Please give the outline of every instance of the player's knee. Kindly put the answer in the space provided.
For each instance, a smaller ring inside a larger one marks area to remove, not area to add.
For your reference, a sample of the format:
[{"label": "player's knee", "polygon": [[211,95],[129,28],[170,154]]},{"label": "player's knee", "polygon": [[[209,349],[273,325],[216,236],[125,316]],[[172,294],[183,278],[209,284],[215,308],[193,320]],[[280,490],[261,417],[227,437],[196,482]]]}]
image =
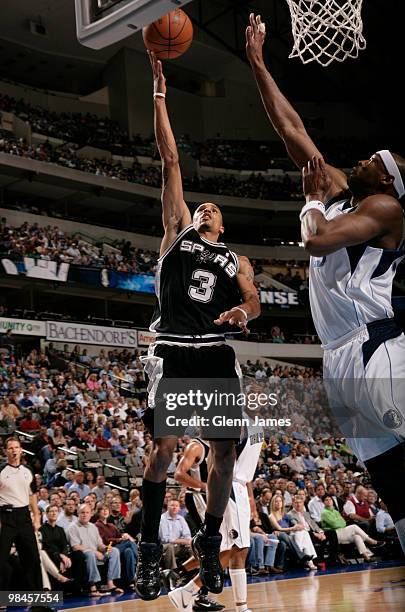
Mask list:
[{"label": "player's knee", "polygon": [[163,440],[156,443],[152,456],[150,466],[155,472],[166,473],[167,469],[171,462],[173,457],[173,443],[169,440]]},{"label": "player's knee", "polygon": [[222,441],[218,442],[211,446],[211,450],[213,455],[213,462],[215,467],[220,466],[222,473],[226,472],[230,472],[233,470],[236,456],[235,444],[231,441]]}]

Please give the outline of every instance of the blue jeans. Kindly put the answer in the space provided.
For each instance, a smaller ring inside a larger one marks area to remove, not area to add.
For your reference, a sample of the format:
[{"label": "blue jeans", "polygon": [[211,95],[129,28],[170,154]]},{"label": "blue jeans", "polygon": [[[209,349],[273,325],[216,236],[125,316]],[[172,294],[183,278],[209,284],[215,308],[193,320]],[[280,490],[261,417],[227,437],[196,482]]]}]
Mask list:
[{"label": "blue jeans", "polygon": [[119,550],[120,554],[121,564],[122,570],[122,577],[126,583],[131,583],[134,579],[135,574],[135,570],[138,554],[136,543],[132,541],[128,540],[123,541],[118,543],[115,547]]},{"label": "blue jeans", "polygon": [[[104,563],[108,563],[107,578],[109,580],[114,580],[120,578],[121,573],[120,554],[119,549],[112,547],[110,550],[108,555],[104,554]],[[94,551],[86,551],[84,552],[89,583],[94,583],[102,581],[97,566],[97,559]]]},{"label": "blue jeans", "polygon": [[249,553],[249,565],[261,568],[265,566],[273,567],[278,543],[278,539],[272,535],[268,535],[269,543],[265,545],[264,539],[262,534],[251,533],[251,545]]}]

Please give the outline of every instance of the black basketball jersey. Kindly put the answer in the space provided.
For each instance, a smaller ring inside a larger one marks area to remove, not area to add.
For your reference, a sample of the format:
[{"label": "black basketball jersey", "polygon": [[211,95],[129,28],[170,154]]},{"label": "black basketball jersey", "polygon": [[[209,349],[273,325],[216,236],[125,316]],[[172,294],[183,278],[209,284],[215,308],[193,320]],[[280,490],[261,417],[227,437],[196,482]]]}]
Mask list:
[{"label": "black basketball jersey", "polygon": [[241,297],[237,282],[237,276],[239,264],[236,254],[229,250],[225,244],[212,242],[201,236],[191,225],[183,230],[158,262],[155,285],[157,303],[150,329],[159,333],[179,335],[202,335],[232,333],[240,333],[239,329],[228,324],[217,326],[213,322],[223,312],[241,303]]}]

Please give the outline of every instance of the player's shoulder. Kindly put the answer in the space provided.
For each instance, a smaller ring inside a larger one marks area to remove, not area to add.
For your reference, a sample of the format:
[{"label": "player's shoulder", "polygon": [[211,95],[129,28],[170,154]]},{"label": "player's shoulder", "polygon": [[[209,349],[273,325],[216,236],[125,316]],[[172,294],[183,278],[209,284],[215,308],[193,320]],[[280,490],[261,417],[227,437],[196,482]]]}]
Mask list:
[{"label": "player's shoulder", "polygon": [[363,199],[359,204],[357,208],[358,211],[374,211],[378,213],[384,212],[390,212],[398,215],[399,213],[403,214],[403,209],[399,201],[394,197],[390,195],[386,194],[373,194]]},{"label": "player's shoulder", "polygon": [[0,464],[0,475],[1,473],[7,466],[8,465],[6,461],[2,461]]}]

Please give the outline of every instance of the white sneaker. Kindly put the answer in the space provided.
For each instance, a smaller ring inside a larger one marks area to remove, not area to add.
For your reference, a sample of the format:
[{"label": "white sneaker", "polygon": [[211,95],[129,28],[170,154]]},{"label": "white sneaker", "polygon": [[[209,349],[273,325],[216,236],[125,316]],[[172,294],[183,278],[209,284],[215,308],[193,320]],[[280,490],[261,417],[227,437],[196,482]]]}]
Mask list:
[{"label": "white sneaker", "polygon": [[168,597],[175,608],[183,612],[192,612],[192,608],[194,596],[191,592],[187,590],[183,587],[178,588],[173,590],[168,593]]}]

